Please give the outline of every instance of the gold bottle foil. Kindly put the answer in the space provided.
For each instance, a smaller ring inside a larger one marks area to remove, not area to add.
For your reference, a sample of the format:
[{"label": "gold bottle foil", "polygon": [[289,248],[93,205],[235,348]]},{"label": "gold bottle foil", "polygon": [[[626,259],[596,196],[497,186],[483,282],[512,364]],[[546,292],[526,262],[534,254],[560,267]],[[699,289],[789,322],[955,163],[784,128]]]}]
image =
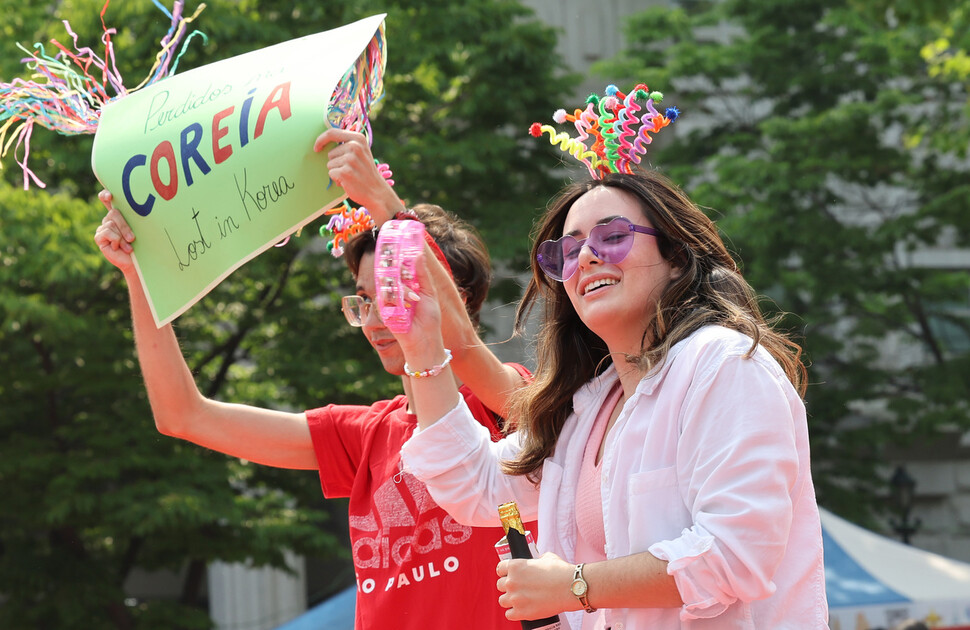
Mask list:
[{"label": "gold bottle foil", "polygon": [[498,509],[499,517],[505,532],[508,533],[509,529],[514,528],[525,536],[524,526],[515,502],[510,502],[499,505]]}]

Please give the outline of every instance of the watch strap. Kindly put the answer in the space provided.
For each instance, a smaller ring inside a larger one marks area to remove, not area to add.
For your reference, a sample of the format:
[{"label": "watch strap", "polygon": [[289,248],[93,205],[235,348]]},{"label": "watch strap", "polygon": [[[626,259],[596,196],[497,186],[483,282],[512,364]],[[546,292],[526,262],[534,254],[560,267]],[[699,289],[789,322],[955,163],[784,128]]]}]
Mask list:
[{"label": "watch strap", "polygon": [[588,597],[588,584],[585,579],[582,572],[585,563],[575,565],[574,573],[572,582],[574,585],[577,581],[582,583],[584,588],[582,595],[577,595],[571,590],[578,599],[587,613],[591,613],[597,610],[589,604]]}]

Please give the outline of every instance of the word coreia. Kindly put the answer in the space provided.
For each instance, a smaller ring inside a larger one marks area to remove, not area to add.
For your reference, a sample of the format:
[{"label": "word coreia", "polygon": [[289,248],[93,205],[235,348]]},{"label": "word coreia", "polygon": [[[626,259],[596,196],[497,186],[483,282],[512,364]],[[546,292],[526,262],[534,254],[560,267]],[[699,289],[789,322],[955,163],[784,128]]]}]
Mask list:
[{"label": "word coreia", "polygon": [[[131,183],[132,175],[137,168],[148,166],[152,184],[155,190],[164,200],[169,201],[177,194],[179,185],[179,172],[175,149],[170,141],[164,140],[155,147],[150,159],[144,154],[136,154],[126,162],[122,175],[122,186],[125,199],[134,211],[141,216],[146,216],[151,212],[156,199],[154,194],[149,193],[144,201],[139,202],[134,199]],[[210,173],[211,168],[198,150],[204,135],[203,125],[198,122],[191,122],[180,132],[179,153],[182,173],[188,186],[193,185],[192,162],[203,175]],[[290,101],[290,81],[278,85],[269,93],[260,110],[253,133],[254,140],[262,135],[269,112],[274,109],[278,109],[282,122],[291,116]],[[212,157],[215,164],[221,164],[233,154],[233,144],[222,144],[222,140],[230,132],[225,120],[236,110],[234,105],[215,113],[211,122],[211,137]],[[253,96],[249,96],[242,104],[238,126],[240,148],[249,143],[249,119]],[[158,168],[163,161],[167,165],[168,183],[163,181]]]}]

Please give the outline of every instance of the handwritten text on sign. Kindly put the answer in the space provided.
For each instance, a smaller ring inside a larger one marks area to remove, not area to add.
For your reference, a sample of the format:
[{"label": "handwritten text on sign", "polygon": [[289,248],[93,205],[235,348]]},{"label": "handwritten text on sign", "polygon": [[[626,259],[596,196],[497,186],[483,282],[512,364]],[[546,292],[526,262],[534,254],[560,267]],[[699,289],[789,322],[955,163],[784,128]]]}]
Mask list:
[{"label": "handwritten text on sign", "polygon": [[111,103],[104,110],[92,154],[93,167],[103,186],[114,193],[115,202],[136,234],[134,258],[158,325],[171,321],[242,264],[344,199],[344,191],[328,182],[325,153],[312,152],[313,141],[326,126],[327,108],[336,85],[373,39],[383,35],[381,14],[331,31],[291,41],[179,74]]}]

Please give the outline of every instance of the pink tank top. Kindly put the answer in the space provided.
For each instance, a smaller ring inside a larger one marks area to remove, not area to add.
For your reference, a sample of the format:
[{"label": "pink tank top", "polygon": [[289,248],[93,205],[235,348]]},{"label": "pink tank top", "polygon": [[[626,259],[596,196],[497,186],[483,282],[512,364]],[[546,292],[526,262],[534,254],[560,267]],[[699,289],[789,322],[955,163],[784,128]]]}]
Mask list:
[{"label": "pink tank top", "polygon": [[[622,388],[618,382],[607,396],[596,418],[584,452],[578,483],[576,501],[576,514],[578,531],[575,562],[582,562],[586,563],[606,560],[606,544],[602,505],[601,480],[601,463],[595,461],[612,413],[622,395]],[[612,615],[609,609],[601,608],[591,614],[584,614],[581,630],[607,630],[612,624]]]},{"label": "pink tank top", "polygon": [[592,562],[606,559],[605,544],[605,533],[602,506],[601,479],[601,462],[597,463],[596,458],[604,437],[610,417],[622,395],[622,388],[618,382],[605,400],[596,418],[584,452],[578,483],[576,501],[576,512],[578,535],[576,554],[578,562]]}]

